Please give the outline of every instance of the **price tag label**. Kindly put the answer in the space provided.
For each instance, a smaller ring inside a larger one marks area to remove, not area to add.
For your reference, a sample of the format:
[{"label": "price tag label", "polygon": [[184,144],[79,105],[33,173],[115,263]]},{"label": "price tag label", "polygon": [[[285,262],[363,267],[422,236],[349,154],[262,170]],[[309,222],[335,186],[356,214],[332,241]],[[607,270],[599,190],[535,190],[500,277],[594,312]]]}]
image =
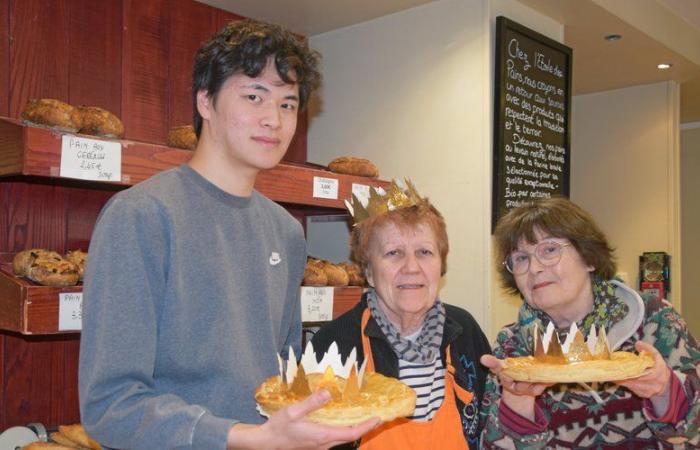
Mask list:
[{"label": "price tag label", "polygon": [[301,316],[302,322],[311,322],[328,321],[332,320],[333,300],[334,287],[301,287],[301,308],[302,306]]},{"label": "price tag label", "polygon": [[122,150],[121,143],[80,137],[69,135],[62,135],[60,176],[64,177],[98,181],[121,181],[121,162]]},{"label": "price tag label", "polygon": [[83,293],[59,293],[59,314],[58,331],[78,330],[82,330],[82,305]]},{"label": "price tag label", "polygon": [[365,206],[369,202],[370,190],[370,186],[362,184],[352,183],[352,192]]},{"label": "price tag label", "polygon": [[338,199],[338,180],[333,178],[316,177],[315,175],[313,185],[313,197],[317,198]]}]

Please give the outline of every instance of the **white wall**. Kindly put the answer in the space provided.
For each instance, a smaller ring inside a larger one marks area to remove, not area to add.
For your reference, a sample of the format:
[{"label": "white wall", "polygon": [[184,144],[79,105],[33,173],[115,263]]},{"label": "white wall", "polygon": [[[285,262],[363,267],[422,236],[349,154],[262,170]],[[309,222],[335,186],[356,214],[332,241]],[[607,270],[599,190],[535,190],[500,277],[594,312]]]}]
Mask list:
[{"label": "white wall", "polygon": [[410,177],[422,195],[428,196],[446,218],[451,245],[445,284],[440,296],[444,301],[467,308],[483,326],[486,320],[489,291],[489,235],[490,159],[488,106],[491,102],[489,90],[489,31],[487,4],[480,0],[443,0],[343,29],[311,37],[310,44],[323,54],[322,68],[324,76],[321,111],[311,122],[308,139],[308,160],[325,165],[336,156],[349,155],[369,158],[379,166],[382,179]]},{"label": "white wall", "polygon": [[691,331],[696,338],[700,337],[700,284],[697,277],[700,272],[700,240],[697,235],[700,228],[700,169],[700,122],[684,125],[681,131],[681,220],[682,260],[681,264],[682,278],[681,290],[683,299],[682,306],[682,313]]},{"label": "white wall", "polygon": [[645,251],[666,251],[672,255],[672,288],[671,299],[678,308],[680,239],[679,230],[679,177],[678,115],[679,107],[678,86],[673,82],[664,82],[574,97],[572,113],[571,198],[592,214],[617,250],[618,270],[626,275],[628,282],[634,287],[638,287],[638,256]]},{"label": "white wall", "polygon": [[[509,303],[501,299],[491,300],[498,290],[493,287],[490,237],[492,83],[495,16],[500,13],[561,41],[562,26],[513,0],[443,0],[358,25],[311,37],[310,44],[323,54],[324,83],[320,108],[311,122],[308,140],[308,160],[324,165],[337,156],[350,155],[369,158],[377,164],[384,179],[411,177],[421,194],[428,196],[446,218],[450,240],[448,270],[440,296],[444,301],[463,307],[472,313],[490,337],[505,323],[514,319],[519,301]],[[336,242],[347,243],[347,238],[339,237]]]}]

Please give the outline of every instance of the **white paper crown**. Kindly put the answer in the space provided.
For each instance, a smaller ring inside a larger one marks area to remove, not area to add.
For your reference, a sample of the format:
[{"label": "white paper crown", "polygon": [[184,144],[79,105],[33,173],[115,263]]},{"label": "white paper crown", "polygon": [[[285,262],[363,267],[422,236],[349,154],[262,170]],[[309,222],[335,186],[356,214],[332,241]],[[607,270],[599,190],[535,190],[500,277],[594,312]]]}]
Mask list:
[{"label": "white paper crown", "polygon": [[320,362],[318,362],[312,343],[308,342],[298,365],[296,361],[296,357],[291,346],[286,363],[278,353],[279,375],[289,388],[292,386],[299,372],[299,366],[302,366],[305,374],[310,374],[314,373],[327,374],[329,367],[333,374],[346,379],[350,378],[354,368],[357,378],[357,387],[361,387],[366,366],[367,358],[362,364],[358,371],[356,351],[354,347],[343,365],[337,344],[333,342],[323,356]]}]

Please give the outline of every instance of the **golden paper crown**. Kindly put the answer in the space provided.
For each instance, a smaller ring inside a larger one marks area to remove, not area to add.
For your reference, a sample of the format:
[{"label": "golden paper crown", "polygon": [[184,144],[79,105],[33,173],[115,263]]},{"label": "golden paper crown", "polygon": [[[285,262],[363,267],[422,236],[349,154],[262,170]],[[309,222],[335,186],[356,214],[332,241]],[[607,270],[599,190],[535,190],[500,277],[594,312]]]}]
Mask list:
[{"label": "golden paper crown", "polygon": [[405,190],[398,186],[395,180],[392,180],[387,193],[381,188],[370,187],[370,193],[368,201],[364,204],[353,192],[351,202],[345,201],[345,205],[353,218],[354,226],[368,218],[380,215],[393,210],[400,209],[416,205],[424,200],[420,196],[412,183],[409,179],[405,178],[404,182],[406,186]]},{"label": "golden paper crown", "polygon": [[591,327],[587,340],[585,340],[581,332],[573,322],[566,339],[561,343],[552,323],[550,321],[542,339],[536,324],[534,330],[534,357],[537,361],[551,363],[562,364],[593,360],[611,359],[606,333],[604,328],[600,328],[600,334],[596,335],[596,330],[595,325]]}]

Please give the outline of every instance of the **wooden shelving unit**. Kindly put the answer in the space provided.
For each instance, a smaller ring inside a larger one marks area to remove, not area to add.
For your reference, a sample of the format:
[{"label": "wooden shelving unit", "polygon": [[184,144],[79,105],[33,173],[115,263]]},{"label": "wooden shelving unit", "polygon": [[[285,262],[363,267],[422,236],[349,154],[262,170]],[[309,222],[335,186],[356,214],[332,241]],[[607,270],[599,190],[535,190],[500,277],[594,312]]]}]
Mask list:
[{"label": "wooden shelving unit", "polygon": [[[106,183],[91,181],[86,182],[60,177],[61,147],[61,134],[49,129],[27,126],[16,120],[0,117],[0,181],[5,177],[40,177],[56,182],[76,183],[113,189],[120,186],[127,187],[142,181],[155,174],[187,162],[192,155],[191,151],[135,141],[121,140],[122,150],[121,181]],[[335,214],[344,209],[343,199],[350,197],[354,184],[386,188],[389,182],[367,178],[337,174],[319,168],[298,164],[282,163],[276,167],[259,175],[256,184],[256,189],[276,202],[309,208],[312,214]],[[0,254],[0,329],[28,335],[63,333],[58,330],[59,294],[67,292],[82,292],[82,286],[59,288],[39,286],[12,273],[11,262],[12,254]],[[346,287],[334,289],[334,317],[348,310],[359,300],[362,289],[357,287]],[[338,199],[333,199],[313,197],[315,177],[336,179],[338,184]]]}]

